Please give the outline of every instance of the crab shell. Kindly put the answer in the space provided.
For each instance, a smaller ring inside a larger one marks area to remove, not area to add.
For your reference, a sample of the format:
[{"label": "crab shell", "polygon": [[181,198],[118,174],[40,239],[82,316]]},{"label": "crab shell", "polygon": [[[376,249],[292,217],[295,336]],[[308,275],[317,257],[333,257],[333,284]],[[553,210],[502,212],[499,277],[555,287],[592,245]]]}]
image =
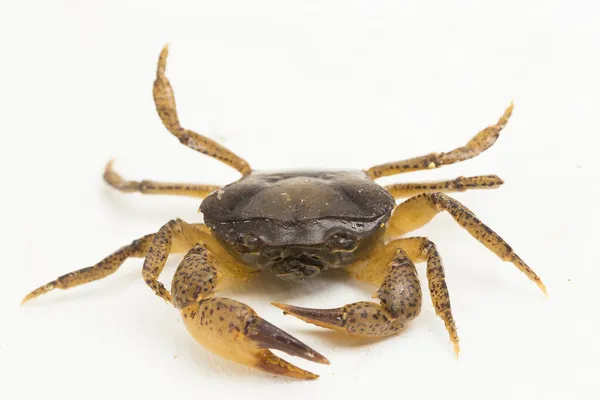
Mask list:
[{"label": "crab shell", "polygon": [[319,272],[323,269],[340,267],[349,263],[371,248],[375,238],[381,234],[395,204],[395,200],[387,191],[373,181],[362,171],[293,171],[277,173],[265,173],[255,172],[213,193],[204,200],[200,208],[204,215],[205,223],[212,231],[214,236],[235,256],[247,264],[259,268],[272,268],[283,278],[302,280]]}]

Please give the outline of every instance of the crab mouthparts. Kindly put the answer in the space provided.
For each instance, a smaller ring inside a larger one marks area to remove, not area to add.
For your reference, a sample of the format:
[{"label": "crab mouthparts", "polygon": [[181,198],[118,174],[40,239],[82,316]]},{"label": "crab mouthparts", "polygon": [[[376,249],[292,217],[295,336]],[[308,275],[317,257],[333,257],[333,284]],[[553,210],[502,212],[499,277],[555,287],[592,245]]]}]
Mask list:
[{"label": "crab mouthparts", "polygon": [[277,277],[284,280],[292,282],[302,282],[319,274],[323,268],[323,263],[314,257],[309,257],[305,255],[302,255],[298,257],[290,257],[286,258],[272,266],[272,270],[275,272]]}]

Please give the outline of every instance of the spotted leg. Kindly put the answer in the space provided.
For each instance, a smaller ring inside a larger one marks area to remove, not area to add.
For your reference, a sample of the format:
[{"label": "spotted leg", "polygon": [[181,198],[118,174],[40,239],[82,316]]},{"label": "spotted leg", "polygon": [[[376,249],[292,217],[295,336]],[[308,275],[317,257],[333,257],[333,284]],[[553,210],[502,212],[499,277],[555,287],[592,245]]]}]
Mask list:
[{"label": "spotted leg", "polygon": [[372,179],[408,172],[420,170],[432,169],[466,160],[475,157],[492,146],[499,137],[500,133],[507,123],[512,113],[513,107],[512,102],[500,118],[496,124],[487,127],[481,131],[476,135],[464,146],[459,147],[448,152],[436,153],[431,153],[427,155],[404,160],[379,165],[372,167],[365,171]]},{"label": "spotted leg", "polygon": [[452,313],[449,295],[445,277],[445,273],[443,265],[435,244],[425,237],[413,237],[394,240],[386,244],[380,243],[373,252],[372,256],[368,260],[355,263],[347,268],[350,275],[357,279],[378,285],[384,280],[389,267],[380,260],[392,258],[398,248],[402,249],[410,260],[417,262],[427,262],[427,277],[430,294],[436,313],[444,322],[457,356],[459,352],[459,339]]},{"label": "spotted leg", "polygon": [[159,182],[147,180],[137,181],[129,181],[122,178],[118,173],[113,170],[113,159],[106,166],[105,171],[103,175],[104,179],[109,185],[118,190],[125,193],[133,193],[137,192],[145,194],[166,195],[172,195],[185,196],[199,198],[205,198],[212,192],[218,189],[220,186],[199,184],[177,183],[173,183]]},{"label": "spotted leg", "polygon": [[[119,249],[96,264],[92,266],[88,267],[68,273],[30,292],[22,301],[23,304],[43,294],[56,289],[67,289],[102,279],[116,272],[123,263],[129,258],[140,258],[146,256],[155,238],[156,234],[148,234]],[[176,236],[171,242],[168,253],[182,253],[186,251],[198,240],[213,240],[206,226],[202,224],[194,224],[193,229],[195,237],[186,239],[180,235]],[[170,221],[169,226],[174,224]],[[193,230],[189,228],[188,233]],[[162,254],[166,259],[166,255]]]},{"label": "spotted leg", "polygon": [[[154,234],[150,234],[134,241],[130,244],[121,248],[102,260],[98,263],[92,266],[68,273],[46,284],[41,286],[28,294],[22,301],[23,304],[43,294],[55,289],[67,289],[104,278],[112,274],[130,257],[144,257],[154,237]],[[184,249],[176,248],[175,251],[184,251]]]},{"label": "spotted leg", "polygon": [[205,232],[180,219],[173,219],[162,226],[154,236],[146,254],[142,270],[142,276],[147,285],[160,297],[168,302],[172,301],[170,293],[158,279],[166,263],[169,254],[172,252],[174,244],[179,243],[184,243],[188,249],[198,243],[211,238]]},{"label": "spotted leg", "polygon": [[156,109],[164,125],[181,143],[190,148],[214,158],[236,169],[243,175],[248,175],[251,171],[251,167],[246,161],[235,154],[231,151],[209,138],[182,127],[179,120],[176,108],[175,96],[170,83],[166,75],[166,68],[168,52],[168,48],[166,45],[160,53],[157,69],[156,78],[153,89],[153,93]]},{"label": "spotted leg", "polygon": [[400,237],[421,227],[432,220],[434,216],[443,211],[447,211],[458,224],[466,230],[478,241],[504,261],[512,263],[542,290],[546,295],[546,287],[537,275],[514,251],[501,237],[476,217],[474,213],[456,200],[442,193],[431,193],[418,195],[407,200],[396,207],[389,221],[386,236],[391,239]]},{"label": "spotted leg", "polygon": [[[401,248],[397,246],[391,254],[385,251],[378,251],[366,261],[360,262],[371,265],[376,264],[384,273],[374,276],[372,282],[380,285],[379,289],[372,297],[380,299],[380,304],[373,302],[356,302],[338,308],[328,309],[303,308],[279,303],[272,303],[283,311],[307,322],[326,328],[342,331],[352,335],[370,337],[382,337],[392,335],[396,333],[420,313],[422,297],[420,285],[415,267],[407,255]],[[380,262],[387,258],[385,264]]]},{"label": "spotted leg", "polygon": [[407,183],[393,184],[384,187],[394,198],[406,198],[425,193],[444,192],[442,193],[457,192],[462,192],[475,189],[496,189],[504,183],[502,179],[495,175],[488,175],[486,176],[464,177],[459,177],[452,180],[445,181],[423,182]]},{"label": "spotted leg", "polygon": [[236,281],[253,274],[226,254],[216,257],[205,245],[196,245],[186,255],[176,271],[172,284],[173,304],[180,312],[186,327],[193,337],[208,350],[232,361],[274,374],[304,379],[317,379],[317,375],[299,368],[275,355],[268,348],[275,349],[319,363],[329,364],[327,359],[301,342],[258,316],[253,309],[242,303],[223,297],[214,297],[216,292]]}]

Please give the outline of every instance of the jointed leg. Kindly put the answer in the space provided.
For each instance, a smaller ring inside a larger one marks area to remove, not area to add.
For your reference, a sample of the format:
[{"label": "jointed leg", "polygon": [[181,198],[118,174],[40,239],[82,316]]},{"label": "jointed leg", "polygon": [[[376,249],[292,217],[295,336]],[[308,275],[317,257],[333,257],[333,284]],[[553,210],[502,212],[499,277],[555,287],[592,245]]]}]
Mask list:
[{"label": "jointed leg", "polygon": [[130,244],[121,248],[98,263],[92,266],[68,273],[36,289],[23,298],[22,304],[41,295],[54,289],[66,289],[101,279],[113,273],[130,257],[144,257],[154,237],[154,234],[150,234],[134,241]]},{"label": "jointed leg", "polygon": [[371,337],[380,337],[392,335],[396,333],[419,314],[421,306],[422,297],[420,285],[415,267],[404,251],[400,248],[396,248],[386,263],[382,264],[380,260],[389,255],[389,251],[378,252],[366,262],[378,266],[383,265],[382,271],[386,271],[371,282],[381,285],[373,297],[380,299],[380,304],[372,302],[360,302],[348,304],[340,308],[328,309],[321,309],[305,308],[277,303],[273,304],[288,313],[310,323],[327,328],[342,331],[352,335]]},{"label": "jointed leg", "polygon": [[389,221],[386,235],[391,239],[396,238],[421,227],[427,223],[440,212],[446,211],[466,230],[477,240],[504,261],[511,262],[531,280],[546,294],[546,289],[540,278],[534,272],[513,250],[503,239],[481,221],[466,207],[454,199],[442,193],[433,193],[431,194],[422,194],[407,200],[396,207]]},{"label": "jointed leg", "polygon": [[161,282],[157,280],[166,263],[168,256],[172,251],[174,243],[179,247],[183,246],[188,249],[203,240],[204,233],[186,222],[179,219],[174,219],[163,225],[155,235],[149,247],[143,264],[142,273],[143,278],[146,283],[155,293],[166,301],[171,303],[171,295]]},{"label": "jointed leg", "polygon": [[27,295],[20,304],[23,304],[43,294],[55,289],[67,289],[104,278],[113,273],[130,257],[144,257],[154,237],[154,233],[140,238],[121,248],[95,265],[77,270],[61,276],[50,282],[36,289]]},{"label": "jointed leg", "polygon": [[[121,248],[110,255],[95,265],[68,273],[36,289],[30,293],[22,300],[22,304],[54,289],[67,289],[104,278],[112,274],[130,257],[141,258],[146,256],[155,238],[156,234],[150,234],[144,236]],[[171,246],[169,253],[181,253],[189,249],[196,242],[190,243],[191,240],[182,240],[176,237]],[[198,237],[214,242],[214,239],[208,234],[207,229],[203,224],[194,224],[193,226],[197,233]]]},{"label": "jointed leg", "polygon": [[252,170],[247,162],[223,146],[206,137],[184,128],[180,124],[177,113],[174,93],[169,81],[165,75],[168,52],[168,48],[166,45],[161,52],[158,63],[156,79],[154,83],[153,93],[157,111],[165,127],[184,145],[218,160],[238,170],[243,175],[248,175]]},{"label": "jointed leg", "polygon": [[[434,243],[425,238],[416,237],[396,240],[386,243],[380,243],[366,259],[356,262],[347,268],[350,275],[358,279],[381,286],[373,297],[380,299],[381,305],[371,302],[353,303],[337,309],[314,309],[297,307],[275,303],[277,307],[305,321],[327,328],[344,331],[353,335],[366,336],[386,336],[394,334],[420,313],[421,301],[421,292],[416,270],[411,261],[420,262],[427,261],[427,275],[430,293],[436,313],[444,322],[457,356],[459,352],[459,341],[452,313],[443,265]],[[391,263],[385,261],[392,259]]]},{"label": "jointed leg", "polygon": [[[427,262],[427,277],[430,294],[436,313],[444,322],[454,348],[457,358],[460,350],[458,337],[454,319],[452,313],[450,300],[447,285],[445,279],[445,272],[441,258],[434,243],[428,239],[423,237],[413,237],[400,239],[388,243],[385,247],[388,249],[401,248],[405,251],[409,258],[415,262]],[[361,278],[359,271],[349,271],[358,278]]]},{"label": "jointed leg", "polygon": [[493,189],[497,188],[504,183],[500,178],[495,175],[487,175],[489,176],[459,177],[453,180],[432,182],[424,182],[396,184],[385,186],[385,188],[394,198],[404,198],[413,196],[424,193],[428,193],[441,192],[445,193],[454,192],[462,192],[474,189]]},{"label": "jointed leg", "polygon": [[298,340],[261,318],[247,305],[227,298],[215,297],[215,292],[237,281],[246,279],[256,273],[239,265],[233,269],[229,267],[236,262],[227,261],[227,255],[223,258],[215,257],[211,251],[203,245],[196,245],[187,254],[177,269],[172,283],[173,305],[179,309],[185,325],[194,338],[207,349],[227,359],[259,369],[270,373],[305,379],[314,379],[318,376],[293,365],[273,354],[268,348],[280,350],[292,355],[301,357],[311,361],[328,364],[327,359]]},{"label": "jointed leg", "polygon": [[185,196],[199,198],[205,198],[212,192],[220,188],[220,186],[210,185],[179,183],[171,183],[157,182],[148,180],[138,181],[128,181],[124,179],[112,169],[113,163],[112,159],[106,166],[103,178],[109,185],[118,190],[126,193],[137,192],[145,194],[174,195]]},{"label": "jointed leg", "polygon": [[444,165],[447,165],[466,160],[476,156],[490,147],[496,141],[511,115],[513,108],[512,102],[495,125],[490,126],[481,131],[470,140],[465,146],[457,148],[447,153],[431,153],[427,155],[410,159],[388,163],[372,167],[365,172],[373,179],[413,171],[437,168]]}]

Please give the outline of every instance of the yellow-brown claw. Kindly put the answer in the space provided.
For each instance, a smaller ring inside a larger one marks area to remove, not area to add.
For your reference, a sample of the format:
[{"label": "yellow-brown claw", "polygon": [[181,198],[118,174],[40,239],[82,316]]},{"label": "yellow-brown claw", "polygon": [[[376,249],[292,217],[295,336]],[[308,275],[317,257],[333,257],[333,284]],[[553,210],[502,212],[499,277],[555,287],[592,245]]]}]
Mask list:
[{"label": "yellow-brown claw", "polygon": [[210,351],[232,361],[258,369],[268,373],[302,379],[317,379],[318,375],[300,368],[282,359],[273,353],[269,349],[279,350],[293,356],[301,357],[307,360],[323,364],[329,364],[328,359],[297,339],[258,316],[251,308],[234,300],[218,297],[203,300],[199,303],[191,304],[180,309],[185,324],[188,330],[197,341]]},{"label": "yellow-brown claw", "polygon": [[344,307],[328,309],[305,308],[274,302],[273,305],[283,310],[285,314],[290,314],[306,322],[322,327],[335,330],[346,331],[344,330],[346,316]]}]

